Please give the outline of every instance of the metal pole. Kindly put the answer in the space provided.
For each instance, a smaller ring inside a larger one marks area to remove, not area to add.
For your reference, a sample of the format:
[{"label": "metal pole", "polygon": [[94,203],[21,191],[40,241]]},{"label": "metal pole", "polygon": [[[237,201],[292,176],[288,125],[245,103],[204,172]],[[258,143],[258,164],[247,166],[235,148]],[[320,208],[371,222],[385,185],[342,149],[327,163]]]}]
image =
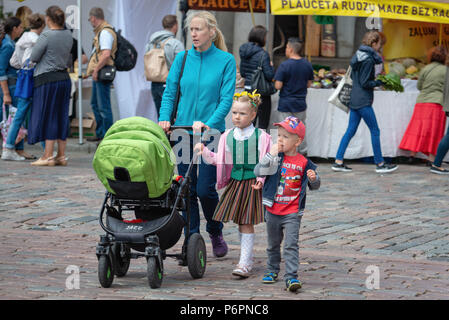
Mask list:
[{"label": "metal pole", "polygon": [[83,144],[83,128],[82,124],[83,120],[83,109],[82,102],[83,104],[82,95],[82,47],[81,28],[82,24],[81,23],[82,19],[81,18],[81,0],[77,0],[78,8],[79,11],[78,16],[78,49],[77,47],[78,53],[78,107],[79,129],[79,145]]}]

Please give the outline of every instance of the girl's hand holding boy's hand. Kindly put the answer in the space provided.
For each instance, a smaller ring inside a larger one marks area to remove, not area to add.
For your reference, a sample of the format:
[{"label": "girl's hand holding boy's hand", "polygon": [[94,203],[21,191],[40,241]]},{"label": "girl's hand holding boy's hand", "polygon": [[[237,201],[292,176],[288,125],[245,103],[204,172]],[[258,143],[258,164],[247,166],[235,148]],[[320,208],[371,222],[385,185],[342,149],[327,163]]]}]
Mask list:
[{"label": "girl's hand holding boy's hand", "polygon": [[316,172],[313,170],[309,169],[307,172],[308,179],[312,182],[314,182],[316,179]]},{"label": "girl's hand holding boy's hand", "polygon": [[197,152],[198,155],[201,155],[204,149],[204,144],[200,143],[197,143],[194,148],[194,151]]},{"label": "girl's hand holding boy's hand", "polygon": [[273,156],[275,157],[278,156],[278,144],[273,144],[271,147],[271,148],[269,153]]}]

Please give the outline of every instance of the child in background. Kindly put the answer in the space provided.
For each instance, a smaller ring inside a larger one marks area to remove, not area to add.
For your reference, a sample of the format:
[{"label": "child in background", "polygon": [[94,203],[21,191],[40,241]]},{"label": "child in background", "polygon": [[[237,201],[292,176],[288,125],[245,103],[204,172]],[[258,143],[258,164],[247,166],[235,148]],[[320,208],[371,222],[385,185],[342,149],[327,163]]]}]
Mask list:
[{"label": "child in background", "polygon": [[311,190],[319,189],[321,180],[316,172],[316,165],[297,151],[305,136],[305,126],[297,117],[289,116],[283,122],[274,124],[278,127],[278,140],[255,168],[255,174],[259,177],[267,177],[263,189],[263,203],[265,207],[265,217],[267,229],[268,248],[267,249],[268,261],[267,271],[263,278],[263,283],[274,283],[277,279],[280,268],[281,257],[280,246],[285,235],[284,248],[285,270],[284,278],[287,290],[295,293],[303,284],[296,278],[299,264],[298,242],[300,225],[305,205],[307,184]]},{"label": "child in background", "polygon": [[261,102],[260,94],[245,92],[234,95],[234,101],[231,111],[234,128],[226,130],[220,137],[217,154],[211,151],[201,143],[195,145],[195,151],[202,155],[204,160],[209,163],[217,166],[217,189],[226,188],[216,208],[213,219],[217,221],[226,222],[230,220],[239,225],[239,229],[241,245],[240,261],[232,274],[241,278],[246,278],[250,276],[253,264],[254,226],[264,221],[261,191],[265,178],[255,178],[254,169],[259,160],[263,158],[270,149],[271,145],[271,137],[263,130],[254,127],[253,122],[257,114],[257,109]]}]

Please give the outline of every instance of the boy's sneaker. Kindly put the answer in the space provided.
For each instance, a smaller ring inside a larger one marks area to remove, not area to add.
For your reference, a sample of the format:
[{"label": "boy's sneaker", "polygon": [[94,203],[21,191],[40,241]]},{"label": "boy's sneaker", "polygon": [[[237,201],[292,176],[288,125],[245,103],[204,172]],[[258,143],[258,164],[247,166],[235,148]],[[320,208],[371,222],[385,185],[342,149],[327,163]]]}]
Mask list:
[{"label": "boy's sneaker", "polygon": [[286,281],[286,290],[290,291],[291,292],[295,292],[300,289],[301,289],[302,285],[302,283],[298,280],[293,278]]},{"label": "boy's sneaker", "polygon": [[351,172],[352,170],[352,168],[345,166],[347,165],[334,163],[332,166],[332,170],[338,172]]},{"label": "boy's sneaker", "polygon": [[381,165],[382,166],[376,165],[376,173],[389,173],[394,171],[398,169],[398,167],[397,165],[389,164],[383,163],[385,164]]},{"label": "boy's sneaker", "polygon": [[3,148],[1,159],[3,160],[20,161],[24,161],[25,159],[25,157],[21,156],[14,150]]},{"label": "boy's sneaker", "polygon": [[277,273],[270,272],[265,274],[262,280],[262,282],[267,284],[274,283],[277,281],[278,275]]},{"label": "boy's sneaker", "polygon": [[433,165],[432,165],[430,169],[430,172],[433,173],[443,175],[447,175],[449,174],[449,170],[443,168],[439,168]]}]

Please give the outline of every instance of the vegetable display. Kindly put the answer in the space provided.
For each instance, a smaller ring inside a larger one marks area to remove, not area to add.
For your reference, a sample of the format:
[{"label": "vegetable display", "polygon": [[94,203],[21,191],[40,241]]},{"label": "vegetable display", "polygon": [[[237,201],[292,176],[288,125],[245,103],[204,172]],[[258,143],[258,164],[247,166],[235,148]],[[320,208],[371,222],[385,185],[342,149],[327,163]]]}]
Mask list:
[{"label": "vegetable display", "polygon": [[375,79],[382,81],[386,90],[389,90],[398,92],[402,92],[404,91],[404,87],[402,86],[400,76],[397,74],[392,72],[386,75],[380,75]]}]

